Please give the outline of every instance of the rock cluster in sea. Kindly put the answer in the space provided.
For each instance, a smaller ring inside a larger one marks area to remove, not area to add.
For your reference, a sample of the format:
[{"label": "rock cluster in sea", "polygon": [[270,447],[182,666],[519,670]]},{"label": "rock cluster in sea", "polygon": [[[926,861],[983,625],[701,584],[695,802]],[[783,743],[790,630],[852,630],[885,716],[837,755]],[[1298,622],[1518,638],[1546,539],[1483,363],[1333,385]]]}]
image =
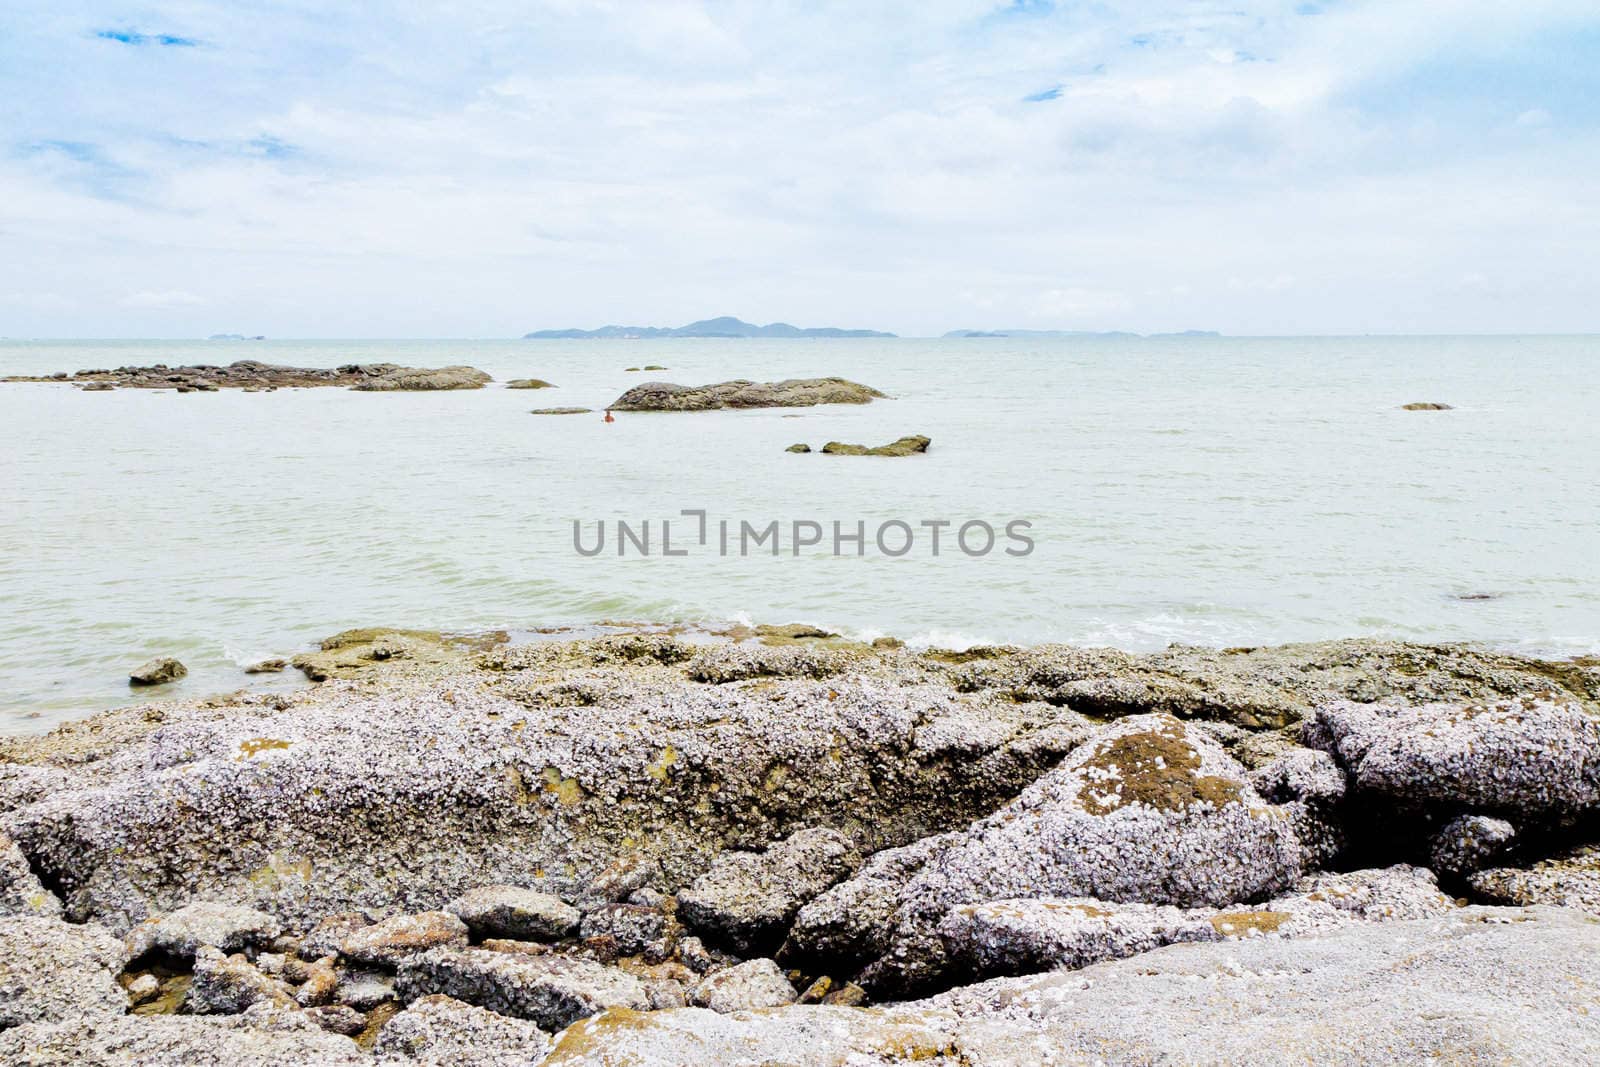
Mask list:
[{"label": "rock cluster in sea", "polygon": [[647,382],[629,389],[608,407],[618,411],[697,411],[733,408],[805,407],[821,404],[864,404],[886,396],[876,389],[837,377],[806,379],[791,379],[769,383],[737,380],[701,386],[687,386],[662,382]]},{"label": "rock cluster in sea", "polygon": [[293,663],[318,685],[302,690],[143,705],[64,725],[45,737],[0,740],[0,1063],[620,1064],[958,1064],[1210,1062],[1585,1062],[1600,1056],[1600,841],[1600,665],[1374,640],[1226,651],[1176,647],[1149,656],[1060,646],[920,652],[797,626],[742,631],[717,642],[661,630],[534,644],[379,629],[345,632]]},{"label": "rock cluster in sea", "polygon": [[105,391],[118,388],[171,389],[180,392],[211,392],[230,388],[248,391],[269,391],[279,388],[344,387],[359,391],[424,391],[478,389],[493,379],[486,373],[473,367],[412,368],[390,363],[350,364],[332,368],[308,368],[276,365],[254,360],[240,360],[228,365],[140,366],[84,370],[70,375],[63,373],[46,376],[13,376],[1,380],[9,382],[69,382],[86,391]]},{"label": "rock cluster in sea", "polygon": [[923,435],[910,435],[881,446],[869,446],[831,441],[825,444],[820,450],[823,454],[861,456],[884,456],[899,457],[925,453],[931,443],[931,439]]}]

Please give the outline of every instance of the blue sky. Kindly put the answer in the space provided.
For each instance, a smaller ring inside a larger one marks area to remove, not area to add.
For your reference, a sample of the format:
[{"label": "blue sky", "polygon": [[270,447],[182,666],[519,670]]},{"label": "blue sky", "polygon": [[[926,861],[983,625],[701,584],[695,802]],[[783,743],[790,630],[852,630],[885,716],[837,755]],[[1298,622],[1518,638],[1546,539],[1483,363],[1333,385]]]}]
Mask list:
[{"label": "blue sky", "polygon": [[0,336],[189,336],[228,331],[288,336],[509,336],[546,326],[677,323],[710,314],[933,333],[959,327],[1169,330],[1208,327],[1236,333],[1600,331],[1600,10],[1591,0],[1100,3],[982,0],[751,3],[464,0],[453,5],[326,5],[308,2],[11,3],[0,12]]}]

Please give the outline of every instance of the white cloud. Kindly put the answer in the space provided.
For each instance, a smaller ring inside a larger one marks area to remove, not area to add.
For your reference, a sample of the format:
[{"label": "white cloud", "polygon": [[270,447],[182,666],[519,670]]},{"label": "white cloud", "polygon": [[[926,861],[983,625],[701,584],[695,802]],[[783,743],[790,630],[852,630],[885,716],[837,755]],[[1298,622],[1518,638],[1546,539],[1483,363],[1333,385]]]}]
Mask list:
[{"label": "white cloud", "polygon": [[1132,299],[1125,293],[1071,287],[1060,289],[1050,289],[1040,294],[1031,314],[1033,318],[1049,320],[1102,320],[1111,315],[1130,311],[1134,306]]},{"label": "white cloud", "polygon": [[70,309],[75,306],[75,302],[57,293],[51,292],[17,292],[0,293],[0,303],[15,308],[23,308],[38,311],[62,311]]},{"label": "white cloud", "polygon": [[[1507,126],[1515,106],[1428,96],[1428,72],[1457,60],[1542,74],[1527,41],[1600,22],[1591,1],[1364,0],[1299,15],[1297,0],[1059,5],[1048,15],[1009,18],[993,0],[801,5],[478,0],[451,9],[327,13],[302,4],[154,0],[134,30],[197,38],[205,48],[135,49],[95,38],[80,11],[34,0],[0,12],[0,87],[18,120],[0,157],[0,233],[17,253],[0,259],[0,290],[65,293],[79,308],[19,308],[11,333],[189,330],[203,317],[286,335],[515,335],[533,327],[689,319],[706,313],[925,332],[1014,324],[1251,331],[1594,328],[1600,283],[1588,267],[1600,220],[1581,209],[1600,194],[1598,120],[1541,91],[1503,95],[1539,104],[1513,121],[1546,127],[1533,137]],[[1477,269],[1533,296],[1521,304],[1475,302],[1449,281]],[[108,300],[126,277],[160,278],[151,291]],[[9,48],[35,57],[26,68],[4,62]]]},{"label": "white cloud", "polygon": [[198,305],[204,302],[201,298],[192,293],[184,291],[141,291],[129,293],[117,301],[120,306],[135,309],[172,309]]}]

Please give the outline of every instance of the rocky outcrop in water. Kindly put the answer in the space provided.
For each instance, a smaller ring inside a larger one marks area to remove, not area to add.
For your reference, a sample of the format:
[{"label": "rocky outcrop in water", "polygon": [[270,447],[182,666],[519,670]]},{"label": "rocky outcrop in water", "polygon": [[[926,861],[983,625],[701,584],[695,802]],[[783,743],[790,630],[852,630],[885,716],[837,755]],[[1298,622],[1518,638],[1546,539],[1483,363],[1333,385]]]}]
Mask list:
[{"label": "rocky outcrop in water", "polygon": [[169,657],[162,657],[148,661],[130,671],[129,683],[136,686],[149,686],[165,684],[185,677],[188,672],[186,666],[176,659]]},{"label": "rocky outcrop in water", "polygon": [[925,453],[931,443],[930,437],[914,435],[901,438],[885,445],[871,447],[831,441],[824,445],[821,450],[824,455],[881,456],[901,457]]},{"label": "rocky outcrop in water", "polygon": [[467,366],[452,366],[438,369],[398,368],[382,374],[370,376],[350,387],[357,391],[437,391],[481,388],[493,379],[486,372]]},{"label": "rocky outcrop in water", "polygon": [[1600,668],[1450,647],[1359,640],[1255,650],[1172,648],[1150,656],[1056,646],[918,652],[797,626],[743,629],[727,641],[657,631],[538,643],[378,629],[344,632],[296,663],[317,687],[129,708],[0,745],[0,911],[0,1048],[5,1062],[170,1062],[557,1063],[849,1063],[1029,1061],[1440,1056],[1452,1060],[1586,1058],[1600,1047],[1600,1026],[1578,1011],[1600,984],[1597,926],[1563,908],[1596,908],[1594,735]]},{"label": "rocky outcrop in water", "polygon": [[240,360],[225,366],[199,364],[170,367],[163,364],[84,370],[71,375],[11,376],[0,380],[8,382],[69,382],[86,391],[103,391],[116,388],[171,389],[181,392],[211,392],[223,389],[266,391],[282,388],[342,387],[365,391],[476,389],[493,380],[486,373],[471,367],[458,366],[436,369],[410,368],[390,363],[350,364],[332,368],[308,368],[276,365],[254,360]]},{"label": "rocky outcrop in water", "polygon": [[839,377],[808,379],[792,379],[771,383],[738,380],[702,386],[688,386],[659,382],[645,383],[628,390],[608,407],[618,411],[697,411],[733,408],[801,407],[822,404],[863,404],[886,397],[882,392]]}]

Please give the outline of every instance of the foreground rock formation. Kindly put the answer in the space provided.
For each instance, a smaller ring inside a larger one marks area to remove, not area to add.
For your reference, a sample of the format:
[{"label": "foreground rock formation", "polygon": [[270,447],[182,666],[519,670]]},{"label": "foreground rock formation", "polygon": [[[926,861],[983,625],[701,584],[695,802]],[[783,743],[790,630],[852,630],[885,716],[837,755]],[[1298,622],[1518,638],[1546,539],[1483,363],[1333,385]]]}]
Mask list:
[{"label": "foreground rock formation", "polygon": [[800,407],[834,403],[863,404],[886,397],[876,389],[840,378],[792,379],[771,383],[738,380],[702,386],[687,386],[661,382],[649,382],[629,389],[608,407],[618,411],[696,411],[732,408]]},{"label": "foreground rock formation", "polygon": [[0,747],[0,1062],[804,1064],[1374,1060],[1579,1062],[1600,1055],[1600,884],[1591,831],[1600,803],[1600,666],[1374,640],[1226,651],[1176,647],[1150,656],[1056,646],[919,652],[794,625],[737,630],[721,638],[656,631],[515,645],[504,636],[373,629],[341,633],[293,661],[315,688],[125,708]]},{"label": "foreground rock formation", "polygon": [[434,369],[410,368],[388,363],[343,365],[336,368],[307,368],[275,365],[253,360],[240,360],[226,366],[206,365],[125,367],[79,371],[73,374],[60,373],[48,376],[12,376],[0,380],[11,382],[69,382],[84,390],[101,391],[118,388],[173,389],[180,392],[211,391],[233,388],[249,391],[267,391],[279,388],[344,387],[360,391],[417,391],[477,389],[493,379],[477,368],[458,366]]}]

